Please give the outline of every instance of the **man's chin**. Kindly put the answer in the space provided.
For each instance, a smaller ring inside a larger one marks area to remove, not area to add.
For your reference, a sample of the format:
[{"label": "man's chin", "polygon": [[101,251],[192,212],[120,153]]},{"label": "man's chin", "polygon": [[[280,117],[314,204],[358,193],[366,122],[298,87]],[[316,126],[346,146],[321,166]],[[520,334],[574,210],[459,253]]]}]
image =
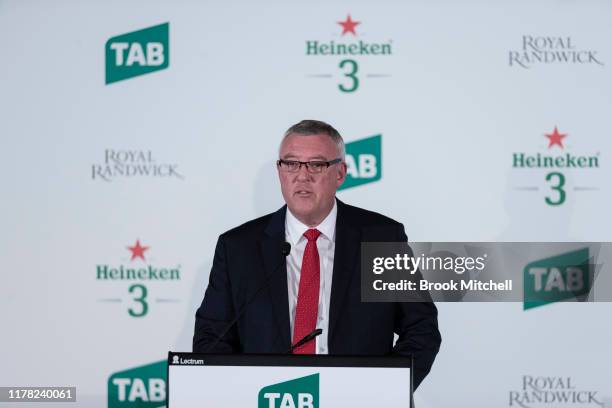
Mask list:
[{"label": "man's chin", "polygon": [[313,213],[313,210],[314,206],[310,205],[304,205],[303,203],[299,203],[301,204],[291,206],[289,207],[294,214],[294,215],[307,216]]},{"label": "man's chin", "polygon": [[314,203],[310,202],[304,202],[303,200],[299,200],[302,202],[294,202],[288,206],[293,215],[301,219],[307,219],[312,217],[315,208]]}]

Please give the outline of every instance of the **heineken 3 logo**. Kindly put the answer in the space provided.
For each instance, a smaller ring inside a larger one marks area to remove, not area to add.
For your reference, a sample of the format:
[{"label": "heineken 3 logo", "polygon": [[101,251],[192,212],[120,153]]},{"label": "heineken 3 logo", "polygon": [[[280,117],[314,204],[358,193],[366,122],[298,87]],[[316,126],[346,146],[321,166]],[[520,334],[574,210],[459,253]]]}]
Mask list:
[{"label": "heineken 3 logo", "polygon": [[[104,283],[106,287],[113,283],[120,284],[122,289],[119,296],[98,299],[98,302],[112,304],[126,304],[127,313],[132,317],[139,318],[147,316],[152,302],[157,305],[167,303],[176,303],[180,300],[176,298],[156,297],[150,300],[149,288],[153,287],[159,291],[160,284],[172,283],[181,280],[181,266],[161,266],[149,257],[150,245],[143,245],[138,238],[134,244],[125,247],[129,254],[120,264],[103,263],[96,265],[96,280]],[[127,283],[127,296],[124,288]]]},{"label": "heineken 3 logo", "polygon": [[583,178],[576,177],[576,183],[569,185],[567,177],[569,173],[577,175],[587,171],[600,168],[600,156],[599,152],[587,154],[576,154],[570,151],[568,140],[570,136],[566,131],[562,131],[555,125],[553,130],[543,135],[546,139],[545,144],[541,145],[545,152],[513,152],[512,157],[512,168],[534,171],[534,173],[542,176],[546,185],[543,189],[537,185],[515,187],[515,190],[530,192],[540,192],[544,189],[543,200],[547,206],[560,206],[565,203],[569,194],[584,191],[597,191],[598,187],[583,184]]},{"label": "heineken 3 logo", "polygon": [[258,398],[258,408],[319,408],[319,373],[300,378],[267,386],[260,390]]},{"label": "heineken 3 logo", "polygon": [[169,67],[169,23],[163,24],[131,32],[110,38],[105,45],[106,73],[105,84],[109,84],[142,75],[165,69]]},{"label": "heineken 3 logo", "polygon": [[[375,71],[375,65],[371,63],[373,57],[387,57],[393,54],[392,40],[380,41],[371,41],[360,38],[360,29],[366,24],[361,20],[356,20],[349,13],[344,19],[336,22],[338,31],[333,40],[321,39],[310,39],[305,41],[305,56],[323,59],[326,63],[321,65],[321,72],[307,74],[307,78],[318,79],[333,79],[337,90],[343,93],[353,93],[359,90],[364,79],[372,80],[390,77],[388,73]],[[365,73],[361,70],[366,61],[370,63]]]}]

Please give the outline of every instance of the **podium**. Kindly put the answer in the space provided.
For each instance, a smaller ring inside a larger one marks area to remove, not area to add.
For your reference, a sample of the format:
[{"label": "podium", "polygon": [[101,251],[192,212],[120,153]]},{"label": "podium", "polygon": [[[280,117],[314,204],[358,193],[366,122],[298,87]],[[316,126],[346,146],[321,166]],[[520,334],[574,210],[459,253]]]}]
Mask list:
[{"label": "podium", "polygon": [[353,408],[390,407],[413,407],[413,362],[411,358],[399,356],[359,356],[240,354],[229,355],[168,352],[167,408],[248,408],[328,408],[349,407]]}]

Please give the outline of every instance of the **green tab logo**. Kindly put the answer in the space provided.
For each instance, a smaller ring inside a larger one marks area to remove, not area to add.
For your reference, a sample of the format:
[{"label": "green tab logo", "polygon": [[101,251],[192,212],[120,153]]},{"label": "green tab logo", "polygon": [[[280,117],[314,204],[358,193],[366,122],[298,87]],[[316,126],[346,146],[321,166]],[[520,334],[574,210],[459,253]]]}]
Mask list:
[{"label": "green tab logo", "polygon": [[524,267],[524,310],[564,300],[588,295],[592,286],[593,276],[589,261],[589,252],[588,247],[578,250],[533,262]]},{"label": "green tab logo", "polygon": [[166,404],[166,394],[167,360],[158,362],[130,369],[112,374],[108,381],[108,408],[113,408],[128,407],[149,408],[164,407]]},{"label": "green tab logo", "polygon": [[262,388],[259,393],[258,400],[258,408],[319,408],[319,373],[280,383],[275,384]]},{"label": "green tab logo", "polygon": [[108,40],[105,46],[106,70],[106,84],[108,84],[157,71],[165,69],[169,66],[169,23],[163,24],[128,33],[113,37]]},{"label": "green tab logo", "polygon": [[358,186],[380,180],[382,175],[381,146],[382,135],[376,135],[346,144],[346,153],[347,175],[346,179],[339,189],[340,190]]}]

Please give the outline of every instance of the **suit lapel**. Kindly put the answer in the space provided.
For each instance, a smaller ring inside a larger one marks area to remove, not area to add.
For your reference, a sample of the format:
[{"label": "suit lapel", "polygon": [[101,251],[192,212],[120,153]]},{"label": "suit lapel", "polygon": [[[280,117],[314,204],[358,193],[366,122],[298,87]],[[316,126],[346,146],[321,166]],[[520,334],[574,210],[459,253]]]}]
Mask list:
[{"label": "suit lapel", "polygon": [[262,257],[264,265],[264,280],[272,274],[276,274],[272,279],[268,288],[271,300],[276,317],[281,339],[281,349],[277,352],[282,353],[291,346],[288,294],[286,263],[281,253],[281,247],[283,242],[285,242],[285,224],[286,206],[274,213],[265,231],[266,235],[261,242]]},{"label": "suit lapel", "polygon": [[336,333],[337,324],[343,310],[347,292],[352,280],[359,272],[356,268],[360,246],[360,232],[357,228],[352,227],[352,223],[348,216],[345,204],[338,200],[338,211],[336,223],[336,234],[332,284],[329,317],[329,331],[328,340],[331,346],[331,340]]}]

